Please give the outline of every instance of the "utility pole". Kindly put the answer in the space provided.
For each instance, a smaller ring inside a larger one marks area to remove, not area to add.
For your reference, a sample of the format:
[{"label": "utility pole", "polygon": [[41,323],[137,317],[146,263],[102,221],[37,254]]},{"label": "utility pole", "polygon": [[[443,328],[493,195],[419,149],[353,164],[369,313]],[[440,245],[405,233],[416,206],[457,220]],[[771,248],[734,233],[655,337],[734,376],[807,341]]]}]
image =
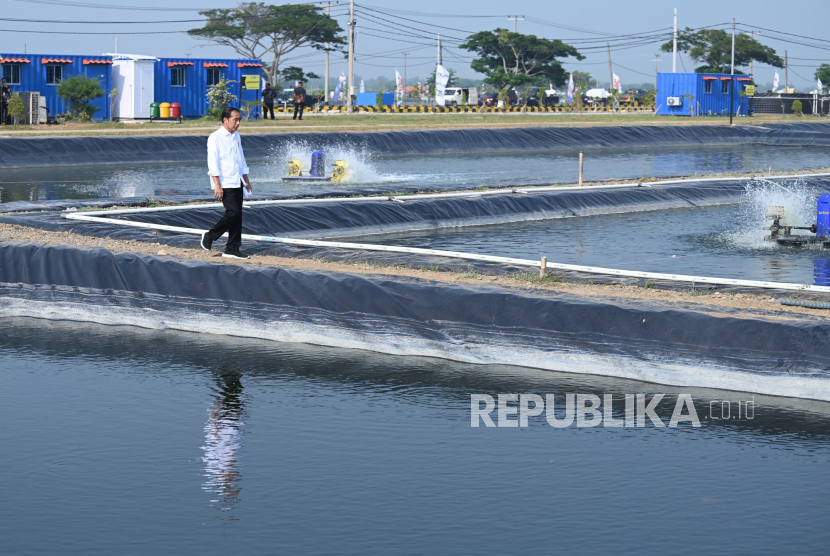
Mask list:
[{"label": "utility pole", "polygon": [[354,17],[355,9],[355,5],[354,0],[350,0],[350,9],[348,27],[348,72],[347,95],[347,99],[346,110],[347,114],[354,114],[354,109],[352,95],[352,91],[354,75],[354,59],[355,21]]},{"label": "utility pole", "polygon": [[675,73],[677,72],[677,35],[678,37],[677,28],[677,8],[674,8],[674,19],[673,42],[673,59],[672,72]]},{"label": "utility pole", "polygon": [[730,126],[733,122],[733,117],[734,105],[733,101],[734,97],[735,81],[735,17],[732,20],[732,37],[731,60],[731,69],[730,92],[730,106],[729,110],[730,116]]},{"label": "utility pole", "polygon": [[788,83],[788,51],[785,50],[785,94],[788,93],[788,88],[789,90]]},{"label": "utility pole", "polygon": [[520,16],[516,15],[517,16],[508,16],[508,20],[513,21],[514,25],[514,33],[517,33],[517,22],[520,20],[524,20],[524,16]]},{"label": "utility pole", "polygon": [[403,90],[402,97],[406,97],[406,91],[407,85],[406,87],[407,79],[407,54],[408,53],[404,52],[404,65],[403,86]]},{"label": "utility pole", "polygon": [[[750,80],[754,79],[753,72],[753,63],[754,59],[750,58],[750,65],[749,72]],[[751,32],[751,37],[754,42],[754,31]]]},{"label": "utility pole", "polygon": [[613,74],[612,63],[611,58],[610,43],[607,43],[608,60],[609,72],[609,77],[610,89],[614,91]]},{"label": "utility pole", "polygon": [[438,34],[437,37],[437,64],[442,65],[442,46],[440,34]]},{"label": "utility pole", "polygon": [[[324,77],[325,82],[324,86],[325,94],[325,104],[328,105],[329,103],[329,83],[330,73],[329,54],[330,44],[326,43],[325,47],[326,51],[325,78]],[[327,8],[327,14],[330,18],[330,9],[332,5],[331,1],[326,2]],[[338,5],[340,0],[334,1],[334,5]],[[325,3],[321,2],[320,4],[322,5]]]},{"label": "utility pole", "polygon": [[651,60],[655,62],[655,92],[657,89],[657,85],[658,67],[660,59],[659,54],[656,54],[654,60]]}]

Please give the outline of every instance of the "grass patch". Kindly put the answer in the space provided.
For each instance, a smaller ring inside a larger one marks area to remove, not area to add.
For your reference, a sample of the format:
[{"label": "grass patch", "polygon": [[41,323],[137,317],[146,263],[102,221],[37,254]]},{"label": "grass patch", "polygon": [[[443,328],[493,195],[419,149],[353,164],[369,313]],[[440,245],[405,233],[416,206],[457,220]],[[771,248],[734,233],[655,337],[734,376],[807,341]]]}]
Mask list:
[{"label": "grass patch", "polygon": [[702,288],[698,287],[693,283],[688,293],[692,296],[700,296],[709,295],[713,290],[713,288]]},{"label": "grass patch", "polygon": [[646,279],[642,286],[645,289],[653,289],[656,283],[652,280],[650,280]]},{"label": "grass patch", "polygon": [[538,273],[524,272],[513,275],[512,277],[520,281],[536,284],[545,285],[550,285],[563,282],[563,277],[560,275],[556,275],[548,272],[544,276],[540,276]]}]

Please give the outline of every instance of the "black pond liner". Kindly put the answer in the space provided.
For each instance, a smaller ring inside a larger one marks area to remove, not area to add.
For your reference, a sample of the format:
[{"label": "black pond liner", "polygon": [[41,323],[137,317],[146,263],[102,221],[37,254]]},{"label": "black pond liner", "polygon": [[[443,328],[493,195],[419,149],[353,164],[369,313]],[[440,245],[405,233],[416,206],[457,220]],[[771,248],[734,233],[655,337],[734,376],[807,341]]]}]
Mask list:
[{"label": "black pond liner", "polygon": [[[708,145],[767,145],[787,147],[830,146],[830,136],[818,126],[790,126],[627,126],[578,128],[560,127],[541,127],[498,129],[473,129],[347,133],[299,133],[245,134],[241,129],[246,157],[252,161],[271,158],[282,145],[306,144],[311,149],[324,149],[334,146],[364,148],[374,156],[438,155],[448,154],[613,148],[660,148]],[[206,135],[146,136],[0,138],[0,168],[8,168],[145,163],[190,163],[206,161]]]},{"label": "black pond liner", "polygon": [[[459,226],[495,224],[520,221],[678,208],[712,206],[742,202],[746,182],[735,180],[620,189],[594,189],[523,194],[509,194],[476,198],[451,198],[411,201],[401,204],[385,200],[291,205],[262,205],[245,209],[243,232],[251,234],[311,239],[342,238],[345,242],[351,236]],[[244,250],[255,254],[448,271],[474,272],[485,275],[512,275],[533,270],[525,267],[429,255],[356,250],[333,247],[309,247],[267,242],[245,241]],[[199,249],[199,236],[103,223],[70,220],[55,212],[0,215],[0,222],[53,231],[70,232],[86,236],[139,241],[182,248]],[[685,291],[691,288],[738,293],[758,293],[757,289],[738,286],[716,285],[696,286],[688,283],[551,270],[552,274],[565,281],[634,285]],[[209,229],[220,216],[222,209],[197,208],[187,210],[116,215],[108,215],[106,211],[92,213],[98,216],[157,224],[203,229]],[[800,297],[824,302],[826,295],[800,292]],[[810,178],[812,182],[830,186],[830,178]],[[792,292],[764,290],[771,295],[788,294]],[[214,247],[217,251],[223,248],[224,240],[218,240]]]},{"label": "black pond liner", "polygon": [[103,250],[31,244],[0,244],[0,315],[33,317],[181,330],[364,349],[393,354],[431,356],[467,362],[521,365],[544,369],[620,377],[674,385],[697,386],[817,399],[830,399],[830,325],[807,318],[786,320],[720,308],[717,316],[679,306],[611,298],[584,298],[556,292],[518,292],[498,286],[455,286],[414,279],[207,263]]}]

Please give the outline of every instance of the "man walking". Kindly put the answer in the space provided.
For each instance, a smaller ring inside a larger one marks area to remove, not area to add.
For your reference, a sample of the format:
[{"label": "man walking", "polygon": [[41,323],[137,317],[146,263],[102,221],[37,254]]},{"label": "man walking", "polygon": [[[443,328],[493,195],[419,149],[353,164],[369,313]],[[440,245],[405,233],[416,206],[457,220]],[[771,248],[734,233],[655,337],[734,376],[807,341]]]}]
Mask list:
[{"label": "man walking", "polygon": [[264,104],[265,108],[263,116],[266,120],[270,110],[270,115],[272,120],[274,120],[274,106],[275,100],[278,96],[275,90],[270,87],[270,83],[266,83],[265,88],[262,93],[262,97]]},{"label": "man walking", "polygon": [[293,92],[294,100],[294,106],[293,119],[297,121],[298,110],[299,112],[299,120],[302,120],[302,117],[305,103],[306,91],[303,87],[302,82],[298,82],[296,87]]},{"label": "man walking", "polygon": [[224,233],[228,232],[228,239],[223,257],[238,259],[250,259],[248,255],[241,252],[243,184],[250,194],[252,190],[248,176],[249,169],[246,163],[241,144],[241,139],[237,131],[241,122],[241,113],[237,108],[227,107],[222,114],[222,127],[210,135],[208,142],[208,173],[211,179],[215,198],[222,201],[226,213],[213,228],[202,235],[201,248],[210,251],[213,242],[220,238]]}]

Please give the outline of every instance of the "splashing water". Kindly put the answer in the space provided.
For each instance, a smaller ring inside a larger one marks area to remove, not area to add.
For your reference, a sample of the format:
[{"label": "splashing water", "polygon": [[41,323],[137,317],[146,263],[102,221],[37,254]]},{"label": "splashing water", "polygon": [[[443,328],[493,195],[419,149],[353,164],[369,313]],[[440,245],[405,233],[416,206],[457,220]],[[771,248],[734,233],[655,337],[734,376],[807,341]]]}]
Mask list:
[{"label": "splashing water", "polygon": [[371,184],[403,181],[402,176],[383,174],[377,170],[372,160],[372,155],[366,148],[352,145],[328,145],[323,148],[313,145],[306,141],[297,140],[287,144],[280,145],[274,148],[272,158],[273,162],[269,166],[268,175],[257,181],[274,182],[281,181],[282,176],[286,175],[287,161],[296,157],[305,164],[303,171],[310,170],[311,155],[316,149],[325,152],[326,173],[330,175],[332,166],[337,159],[348,163],[348,174],[344,182],[349,183]]},{"label": "splashing water", "polygon": [[[793,180],[754,180],[747,184],[745,193],[746,202],[742,204],[738,227],[720,235],[723,241],[737,247],[755,249],[774,249],[778,247],[774,242],[765,241],[764,237],[770,233],[763,228],[768,228],[772,221],[767,217],[772,207],[783,207],[787,215],[781,219],[781,225],[802,226],[810,226],[816,222],[817,197],[822,193],[816,186],[801,179]],[[810,233],[805,231],[794,231],[794,233]]]}]

